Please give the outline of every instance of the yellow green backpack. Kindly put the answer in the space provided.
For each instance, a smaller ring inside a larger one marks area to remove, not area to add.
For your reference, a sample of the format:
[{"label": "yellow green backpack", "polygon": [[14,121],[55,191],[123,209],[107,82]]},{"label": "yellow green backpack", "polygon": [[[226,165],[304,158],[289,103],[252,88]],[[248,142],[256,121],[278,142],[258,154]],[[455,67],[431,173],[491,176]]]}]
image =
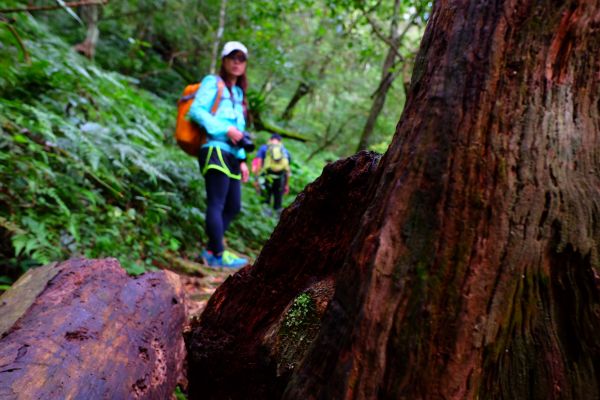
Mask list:
[{"label": "yellow green backpack", "polygon": [[289,170],[289,161],[285,154],[284,148],[281,143],[274,143],[268,145],[265,158],[264,165],[264,170],[271,172],[281,172],[285,170]]}]

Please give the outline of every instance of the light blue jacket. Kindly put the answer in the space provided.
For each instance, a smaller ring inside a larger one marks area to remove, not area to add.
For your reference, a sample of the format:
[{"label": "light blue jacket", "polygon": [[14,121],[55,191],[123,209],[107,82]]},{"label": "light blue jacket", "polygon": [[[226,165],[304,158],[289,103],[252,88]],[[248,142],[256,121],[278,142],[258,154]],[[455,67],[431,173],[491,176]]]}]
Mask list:
[{"label": "light blue jacket", "polygon": [[223,90],[221,100],[216,112],[213,116],[211,112],[218,90],[217,83],[219,78],[214,75],[209,75],[204,78],[188,113],[188,118],[199,124],[205,128],[208,134],[208,143],[203,146],[204,147],[215,145],[226,151],[233,153],[239,159],[245,159],[246,155],[244,149],[232,146],[228,143],[227,132],[231,125],[244,132],[246,124],[243,107],[243,91],[237,86],[233,86],[231,93],[226,86]]}]

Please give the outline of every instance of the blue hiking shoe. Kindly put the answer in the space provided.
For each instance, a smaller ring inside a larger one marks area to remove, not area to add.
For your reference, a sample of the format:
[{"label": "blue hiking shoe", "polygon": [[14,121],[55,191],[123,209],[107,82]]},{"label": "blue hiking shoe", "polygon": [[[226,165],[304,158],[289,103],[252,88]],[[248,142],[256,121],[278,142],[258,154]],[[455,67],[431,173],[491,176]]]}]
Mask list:
[{"label": "blue hiking shoe", "polygon": [[202,249],[200,257],[202,259],[205,261],[207,260],[209,256],[213,256],[213,255],[212,251],[206,249]]},{"label": "blue hiking shoe", "polygon": [[228,251],[224,251],[221,256],[216,256],[207,250],[205,259],[208,266],[214,268],[240,268],[244,266],[248,263],[247,259],[239,257],[232,253]]},{"label": "blue hiking shoe", "polygon": [[212,251],[206,249],[202,249],[201,254],[196,257],[192,260],[195,262],[204,264],[208,264],[208,258],[213,256],[213,255]]}]

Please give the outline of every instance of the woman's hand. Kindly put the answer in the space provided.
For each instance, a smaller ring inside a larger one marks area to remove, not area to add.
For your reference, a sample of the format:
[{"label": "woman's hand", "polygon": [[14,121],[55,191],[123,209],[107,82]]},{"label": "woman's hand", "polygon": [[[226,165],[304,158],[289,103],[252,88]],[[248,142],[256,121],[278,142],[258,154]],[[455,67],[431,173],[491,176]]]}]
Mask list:
[{"label": "woman's hand", "polygon": [[246,162],[241,162],[240,166],[242,177],[242,182],[244,183],[248,182],[249,178],[249,171]]},{"label": "woman's hand", "polygon": [[231,141],[234,145],[236,145],[240,139],[241,140],[243,137],[243,133],[233,126],[230,126],[227,132],[227,136]]}]

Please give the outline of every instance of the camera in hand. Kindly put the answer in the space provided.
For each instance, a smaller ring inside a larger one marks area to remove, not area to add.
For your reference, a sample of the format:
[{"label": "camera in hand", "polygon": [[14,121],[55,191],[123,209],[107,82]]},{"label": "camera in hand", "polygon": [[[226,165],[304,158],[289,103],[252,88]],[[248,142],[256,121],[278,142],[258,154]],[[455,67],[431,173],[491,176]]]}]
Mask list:
[{"label": "camera in hand", "polygon": [[238,141],[237,145],[238,147],[242,147],[247,152],[251,152],[255,150],[255,145],[253,141],[251,140],[253,139],[250,133],[245,131],[243,133],[243,137]]}]

